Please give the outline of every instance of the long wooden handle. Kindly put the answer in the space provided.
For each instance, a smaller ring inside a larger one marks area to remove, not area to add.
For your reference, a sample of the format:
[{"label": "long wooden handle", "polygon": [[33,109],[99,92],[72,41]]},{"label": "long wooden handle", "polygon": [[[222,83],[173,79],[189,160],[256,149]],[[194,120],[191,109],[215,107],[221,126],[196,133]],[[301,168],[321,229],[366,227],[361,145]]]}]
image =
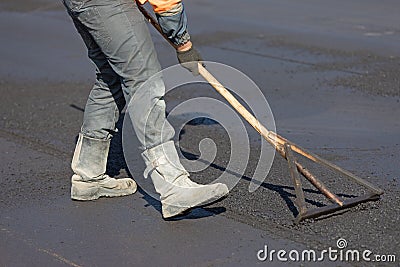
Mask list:
[{"label": "long wooden handle", "polygon": [[[291,146],[290,144],[281,139],[279,135],[265,128],[244,106],[222,85],[214,76],[205,69],[201,63],[198,63],[199,72],[219,94],[223,96],[240,115],[252,126],[264,139],[274,146],[277,151],[285,158],[287,157],[284,145],[286,142],[286,145]],[[320,181],[314,177],[311,173],[298,162],[294,161],[297,168],[304,176],[326,196],[331,200],[341,206],[343,205],[343,201],[337,196],[329,191],[325,185]]]},{"label": "long wooden handle", "polygon": [[174,47],[176,49],[177,47],[163,32],[159,24],[158,23],[151,14],[149,14],[145,7],[138,1],[136,1],[138,8],[144,16],[148,21],[163,37],[166,41],[170,43],[170,45]]},{"label": "long wooden handle", "polygon": [[[363,179],[346,170],[343,169],[311,152],[307,151],[303,148],[291,142],[274,132],[267,129],[225,88],[220,82],[199,63],[198,66],[199,72],[214,88],[219,93],[223,96],[240,115],[249,122],[258,133],[267,141],[274,146],[277,151],[285,158],[284,145],[289,144],[292,150],[315,162],[320,163],[331,169],[338,171],[362,185],[367,187],[378,194],[382,194],[383,190]],[[302,167],[298,162],[299,171],[303,171]]]},{"label": "long wooden handle", "polygon": [[270,135],[270,131],[261,124],[242,104],[222,85],[201,63],[198,63],[199,72],[208,83],[213,86],[216,91],[226,99],[229,103],[246,121],[270,143],[274,146],[283,145],[283,143],[281,143],[279,138],[274,138],[275,135]]}]

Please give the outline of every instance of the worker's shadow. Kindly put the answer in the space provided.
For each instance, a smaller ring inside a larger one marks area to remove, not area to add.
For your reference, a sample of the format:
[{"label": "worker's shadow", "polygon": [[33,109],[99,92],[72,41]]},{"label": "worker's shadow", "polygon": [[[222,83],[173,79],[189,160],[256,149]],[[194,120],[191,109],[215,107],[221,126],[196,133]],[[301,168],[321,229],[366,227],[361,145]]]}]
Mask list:
[{"label": "worker's shadow", "polygon": [[[196,219],[208,217],[212,217],[225,212],[227,210],[223,207],[202,207],[200,208],[195,208],[190,210],[182,215],[167,219],[164,220],[169,221],[175,221],[192,219]],[[148,204],[145,206],[150,206],[155,209],[161,213],[162,213],[162,209],[160,201],[152,197],[148,194],[143,189],[139,187],[137,191],[143,195],[142,199],[143,198]]]}]

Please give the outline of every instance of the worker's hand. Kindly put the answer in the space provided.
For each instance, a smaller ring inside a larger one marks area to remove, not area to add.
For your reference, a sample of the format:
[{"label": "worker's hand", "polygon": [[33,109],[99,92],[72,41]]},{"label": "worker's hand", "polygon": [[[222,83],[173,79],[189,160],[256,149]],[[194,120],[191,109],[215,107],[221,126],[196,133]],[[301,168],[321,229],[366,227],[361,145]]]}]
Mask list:
[{"label": "worker's hand", "polygon": [[199,52],[190,44],[190,47],[186,49],[177,49],[177,55],[179,63],[185,68],[189,70],[195,76],[199,75],[198,64],[198,62],[202,62],[202,58]]}]

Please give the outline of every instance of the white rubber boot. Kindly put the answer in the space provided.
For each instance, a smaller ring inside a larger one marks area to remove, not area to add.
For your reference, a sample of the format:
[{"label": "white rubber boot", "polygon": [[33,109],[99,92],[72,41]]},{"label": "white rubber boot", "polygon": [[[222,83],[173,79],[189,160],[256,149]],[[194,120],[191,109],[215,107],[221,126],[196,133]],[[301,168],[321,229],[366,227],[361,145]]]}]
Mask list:
[{"label": "white rubber boot", "polygon": [[80,133],[74,154],[71,166],[75,174],[71,177],[71,198],[75,200],[94,200],[103,197],[113,197],[129,195],[134,193],[137,189],[136,183],[133,179],[127,178],[118,179],[112,178],[105,174],[107,160],[110,144],[110,140],[104,140],[87,137]]},{"label": "white rubber boot", "polygon": [[170,218],[182,214],[187,210],[196,207],[204,206],[214,202],[226,196],[229,192],[228,188],[225,184],[219,183],[207,185],[201,185],[194,182],[189,179],[189,174],[181,164],[175,147],[172,140],[163,144],[147,150],[141,154],[144,159],[147,167],[143,175],[146,177],[150,175],[156,190],[160,195],[162,206],[162,213],[164,218]]}]

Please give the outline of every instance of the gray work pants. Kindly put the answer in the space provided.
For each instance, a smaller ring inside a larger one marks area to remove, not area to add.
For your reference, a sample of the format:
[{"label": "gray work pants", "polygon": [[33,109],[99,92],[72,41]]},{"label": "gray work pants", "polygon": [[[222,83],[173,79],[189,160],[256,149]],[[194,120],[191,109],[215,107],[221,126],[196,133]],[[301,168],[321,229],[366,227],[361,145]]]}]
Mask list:
[{"label": "gray work pants", "polygon": [[133,104],[129,106],[128,112],[140,143],[144,149],[153,147],[172,139],[174,135],[174,131],[171,125],[165,119],[165,103],[163,99],[165,88],[161,76],[152,76],[160,71],[160,65],[157,58],[153,43],[143,16],[133,0],[63,0],[68,12],[87,47],[89,57],[96,66],[96,82],[90,93],[86,104],[83,123],[81,131],[85,136],[101,139],[109,139],[116,130],[115,125],[123,108],[131,99],[135,100]]}]

